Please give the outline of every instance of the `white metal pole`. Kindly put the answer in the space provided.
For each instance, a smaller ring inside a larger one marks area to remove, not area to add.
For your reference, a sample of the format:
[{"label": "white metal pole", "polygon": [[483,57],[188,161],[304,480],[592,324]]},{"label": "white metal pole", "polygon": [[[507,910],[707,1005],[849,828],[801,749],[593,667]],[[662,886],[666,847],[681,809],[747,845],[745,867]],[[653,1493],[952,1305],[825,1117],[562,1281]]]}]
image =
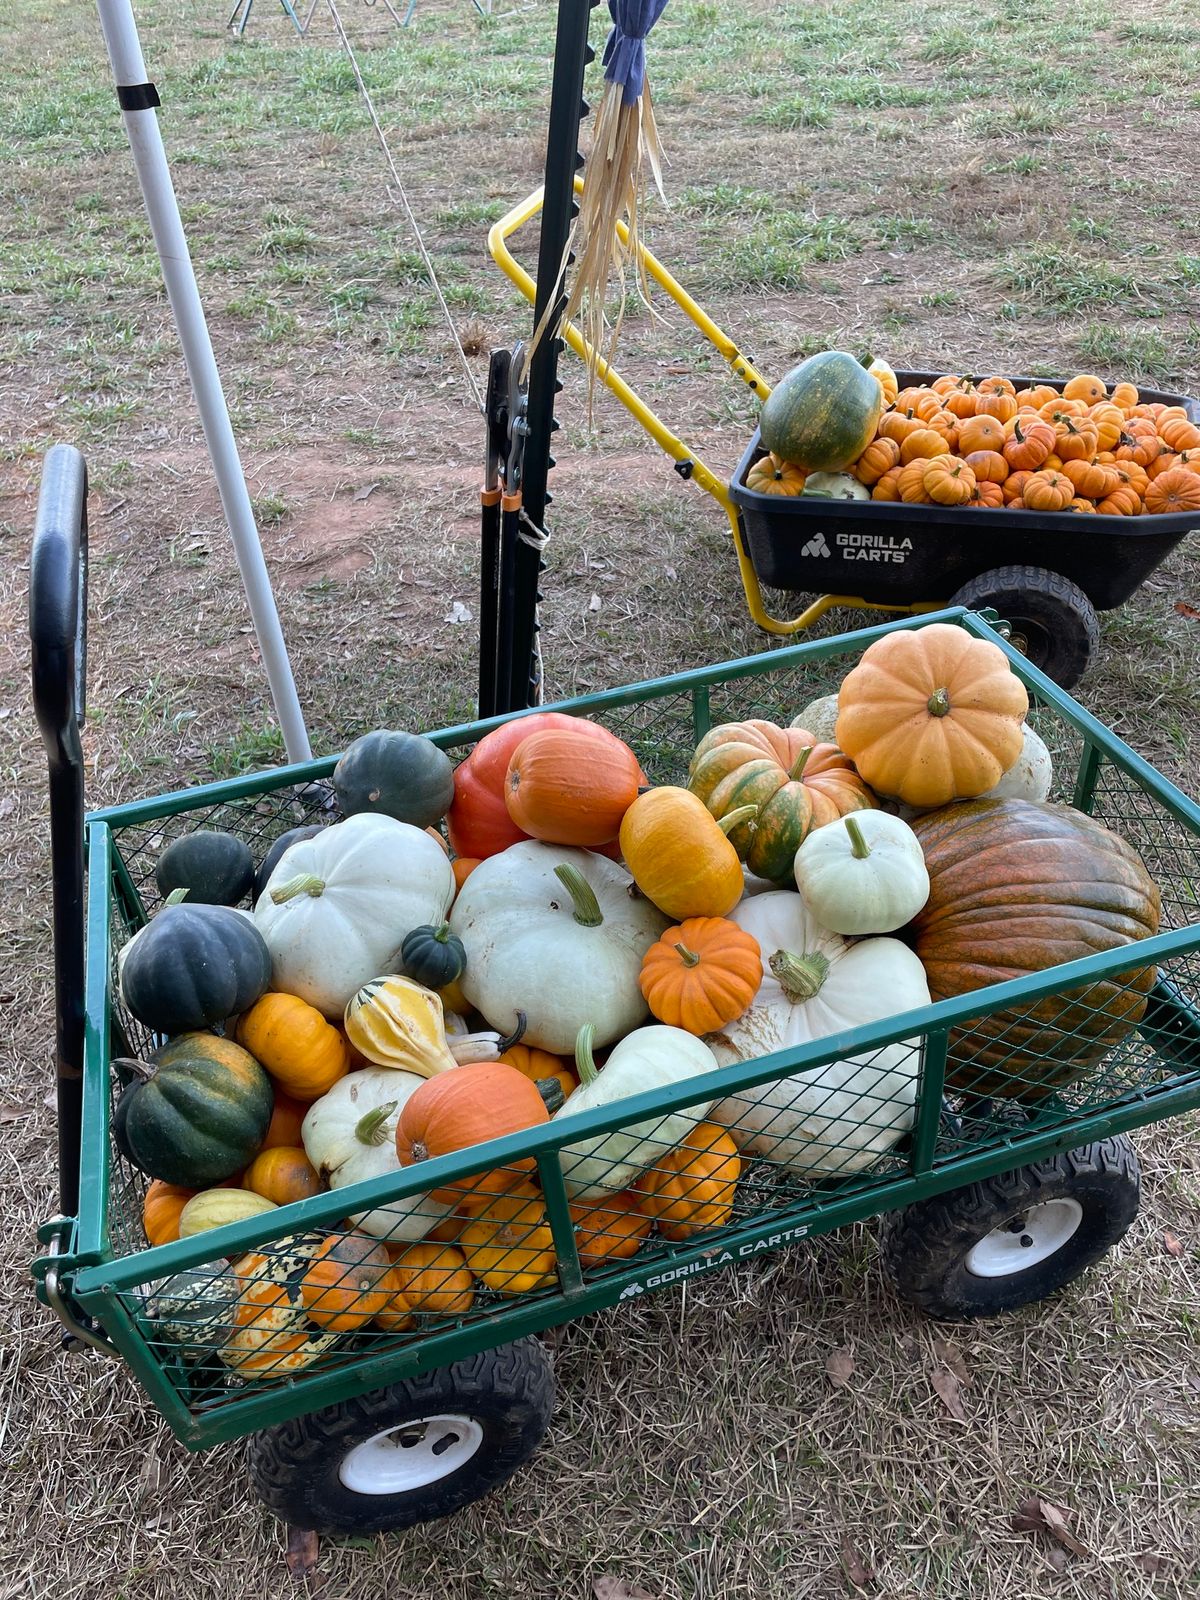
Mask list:
[{"label": "white metal pole", "polygon": [[231,536],[287,754],[290,761],[309,760],[311,749],[196,281],[154,106],[158,103],[147,74],[130,0],[96,0],[126,128],[169,299]]}]

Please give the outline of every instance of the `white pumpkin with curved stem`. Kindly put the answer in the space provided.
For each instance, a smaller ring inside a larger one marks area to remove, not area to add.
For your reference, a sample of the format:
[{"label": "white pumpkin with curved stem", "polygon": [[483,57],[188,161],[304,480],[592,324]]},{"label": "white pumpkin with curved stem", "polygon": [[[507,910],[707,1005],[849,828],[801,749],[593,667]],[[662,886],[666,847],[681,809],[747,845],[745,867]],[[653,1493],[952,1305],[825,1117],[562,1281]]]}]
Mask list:
[{"label": "white pumpkin with curved stem", "polygon": [[[328,1093],[309,1107],[302,1124],[301,1137],[307,1158],[334,1190],[402,1170],[396,1150],[396,1124],[407,1098],[426,1080],[419,1074],[380,1067],[355,1070],[338,1081]],[[420,1193],[349,1217],[351,1224],[382,1240],[412,1242],[420,1240],[453,1209]]]},{"label": "white pumpkin with curved stem", "polygon": [[454,892],[453,872],[444,850],[424,831],[386,816],[362,812],[291,846],[280,859],[254,909],[254,920],[272,955],[272,988],[304,999],[332,1020],[341,1021],[346,1004],[367,981],[393,970],[400,943],[415,926],[443,923]]},{"label": "white pumpkin with curved stem", "polygon": [[793,871],[797,887],[809,911],[822,926],[843,935],[887,934],[907,924],[924,906],[929,894],[929,878],[919,840],[905,821],[881,811],[864,812],[840,818],[807,836],[796,853]]},{"label": "white pumpkin with curved stem", "polygon": [[[597,1070],[592,1055],[592,1029],[590,1024],[580,1029],[574,1057],[581,1081],[552,1119],[558,1121],[655,1089],[673,1087],[716,1070],[717,1061],[709,1047],[701,1040],[679,1028],[656,1024],[635,1030],[614,1047],[604,1067]],[[561,1161],[566,1184],[572,1199],[589,1200],[627,1189],[640,1173],[679,1144],[705,1116],[712,1105],[710,1100],[602,1134],[561,1149]]]},{"label": "white pumpkin with curved stem", "polygon": [[[730,917],[758,940],[763,953],[763,983],[748,1012],[707,1041],[722,1067],[799,1046],[928,1004],[930,997],[923,967],[912,951],[896,939],[874,938],[852,943],[818,924],[799,895],[785,890],[743,901]],[[914,1115],[921,1039],[915,1038],[745,1090],[720,1102],[710,1119],[725,1124],[742,1150],[768,1158],[808,1177],[844,1177],[870,1165],[910,1129]]]},{"label": "white pumpkin with curved stem", "polygon": [[529,841],[517,844],[481,862],[466,879],[452,910],[449,924],[466,949],[466,965],[460,981],[465,996],[493,1028],[509,1035],[525,1013],[524,1043],[558,1054],[570,1054],[582,1025],[593,1022],[598,1047],[625,1035],[649,1014],[638,984],[642,956],[668,926],[668,919],[638,892],[630,874],[621,866],[590,851]]}]

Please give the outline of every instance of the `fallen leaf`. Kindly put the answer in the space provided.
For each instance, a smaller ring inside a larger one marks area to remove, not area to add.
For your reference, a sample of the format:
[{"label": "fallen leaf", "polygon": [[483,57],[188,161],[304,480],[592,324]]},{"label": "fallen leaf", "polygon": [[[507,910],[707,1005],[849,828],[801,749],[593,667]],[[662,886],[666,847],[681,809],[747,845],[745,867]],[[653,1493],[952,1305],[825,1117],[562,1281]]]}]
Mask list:
[{"label": "fallen leaf", "polygon": [[32,1114],[32,1108],[8,1104],[0,1105],[0,1125],[7,1125],[22,1120]]},{"label": "fallen leaf", "polygon": [[1177,614],[1192,619],[1200,619],[1200,610],[1185,602],[1179,601],[1175,603],[1174,608]]},{"label": "fallen leaf", "polygon": [[969,1387],[972,1380],[960,1348],[952,1341],[935,1338],[933,1342],[933,1351],[938,1361],[952,1372],[962,1387]]},{"label": "fallen leaf", "polygon": [[1152,1577],[1166,1571],[1167,1563],[1164,1557],[1148,1553],[1142,1553],[1135,1558],[1136,1564],[1143,1573]]},{"label": "fallen leaf", "polygon": [[152,1443],[139,1473],[138,1481],[139,1501],[145,1503],[156,1498],[167,1482],[168,1472],[166,1464],[159,1455],[155,1447]]},{"label": "fallen leaf", "polygon": [[354,503],[366,502],[374,491],[380,487],[380,482],[371,482],[356,489],[352,497]]},{"label": "fallen leaf", "polygon": [[1044,1532],[1076,1555],[1086,1556],[1091,1553],[1070,1531],[1067,1520],[1074,1513],[1037,1496],[1030,1496],[1021,1501],[1011,1521],[1011,1526],[1014,1532]]},{"label": "fallen leaf", "polygon": [[1164,1246],[1169,1254],[1175,1257],[1182,1257],[1186,1249],[1176,1235],[1169,1230],[1164,1230],[1163,1237]]},{"label": "fallen leaf", "polygon": [[953,1418],[963,1424],[968,1420],[962,1403],[960,1378],[948,1367],[942,1366],[935,1369],[931,1380],[933,1389]]},{"label": "fallen leaf", "polygon": [[844,1535],[841,1544],[841,1555],[846,1574],[852,1584],[857,1588],[864,1589],[873,1582],[875,1575],[873,1569],[866,1565],[851,1543],[848,1536]]},{"label": "fallen leaf", "polygon": [[296,1527],[289,1525],[287,1529],[287,1540],[285,1560],[288,1571],[293,1577],[307,1578],[315,1572],[319,1554],[319,1538],[315,1531]]},{"label": "fallen leaf", "polygon": [[609,1575],[603,1575],[593,1580],[593,1594],[596,1600],[656,1600],[656,1597],[639,1585],[629,1583],[623,1579]]},{"label": "fallen leaf", "polygon": [[840,1347],[829,1354],[825,1364],[825,1372],[831,1383],[836,1387],[842,1387],[849,1383],[856,1370],[856,1363],[852,1351],[847,1347]]},{"label": "fallen leaf", "polygon": [[595,613],[600,611],[602,603],[600,596],[594,592],[589,600],[588,611]]},{"label": "fallen leaf", "polygon": [[458,625],[470,622],[473,618],[473,612],[463,603],[456,600],[452,604],[450,612],[445,615],[443,619],[447,624]]}]

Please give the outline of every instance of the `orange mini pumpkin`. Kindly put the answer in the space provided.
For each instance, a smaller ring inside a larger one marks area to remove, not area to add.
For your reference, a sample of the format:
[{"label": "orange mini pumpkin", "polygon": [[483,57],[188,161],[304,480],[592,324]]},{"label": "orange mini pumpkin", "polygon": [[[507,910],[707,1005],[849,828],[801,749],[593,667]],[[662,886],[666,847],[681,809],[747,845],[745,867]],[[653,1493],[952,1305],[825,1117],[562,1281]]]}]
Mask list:
[{"label": "orange mini pumpkin", "polygon": [[313,1253],[300,1283],[301,1300],[308,1318],[318,1326],[332,1332],[358,1331],[387,1308],[390,1297],[389,1285],[385,1282],[391,1263],[381,1243],[364,1233],[330,1234]]},{"label": "orange mini pumpkin", "polygon": [[756,995],[763,979],[762,954],[756,938],[725,917],[689,918],[679,925],[668,929],[644,955],[639,981],[644,998],[657,1020],[698,1036],[715,1031],[744,1014]]},{"label": "orange mini pumpkin", "polygon": [[471,1272],[488,1288],[505,1295],[524,1295],[555,1282],[557,1257],[541,1194],[527,1182],[494,1199],[470,1220],[461,1236],[461,1248]]},{"label": "orange mini pumpkin", "polygon": [[963,421],[959,428],[959,448],[965,454],[985,450],[1002,451],[1005,443],[1005,426],[999,419],[989,414],[979,414]]},{"label": "orange mini pumpkin", "polygon": [[1176,452],[1185,449],[1193,449],[1200,448],[1200,430],[1185,412],[1181,415],[1158,419],[1158,434],[1171,452]]},{"label": "orange mini pumpkin", "polygon": [[1075,496],[1075,489],[1070,479],[1062,473],[1043,470],[1032,474],[1023,487],[1023,497],[1026,505],[1031,511],[1052,512],[1064,510]]},{"label": "orange mini pumpkin", "polygon": [[1021,470],[1012,473],[1002,486],[1002,490],[1005,504],[1008,505],[1022,497],[1025,484],[1032,475],[1031,471]]},{"label": "orange mini pumpkin", "polygon": [[237,1041],[257,1060],[284,1092],[299,1101],[312,1102],[322,1096],[349,1071],[349,1056],[342,1034],[314,1007],[298,997],[281,993],[266,993],[241,1017],[237,1027]]},{"label": "orange mini pumpkin", "polygon": [[699,1232],[726,1224],[732,1212],[736,1186],[741,1174],[741,1156],[728,1130],[716,1123],[702,1122],[691,1130],[679,1146],[659,1158],[655,1165],[641,1173],[635,1186],[642,1206],[653,1218],[661,1234],[672,1241],[684,1240]]},{"label": "orange mini pumpkin", "polygon": [[642,775],[638,759],[624,742],[605,730],[591,729],[584,733],[572,728],[546,728],[531,734],[517,746],[510,760],[505,782],[505,800],[512,822],[532,838],[568,846],[598,847],[616,839],[623,816],[637,797]]},{"label": "orange mini pumpkin", "polygon": [[949,453],[949,443],[943,434],[929,427],[923,427],[907,436],[900,444],[900,459],[902,464],[906,465],[919,458],[928,459],[941,454]]},{"label": "orange mini pumpkin", "polygon": [[1092,406],[1106,399],[1108,394],[1107,386],[1099,377],[1089,374],[1080,374],[1070,379],[1064,386],[1063,392],[1064,398],[1082,400],[1089,406]]},{"label": "orange mini pumpkin", "polygon": [[931,497],[925,487],[924,480],[924,473],[928,458],[918,457],[900,469],[900,474],[896,484],[900,500],[906,503],[931,503]]},{"label": "orange mini pumpkin", "polygon": [[[396,1127],[396,1148],[400,1164],[407,1167],[549,1121],[547,1105],[535,1084],[513,1066],[496,1061],[461,1065],[426,1079],[404,1102]],[[452,1205],[473,1192],[491,1193],[504,1186],[500,1171],[472,1175],[430,1193],[433,1200]],[[532,1156],[512,1165],[511,1171],[531,1171],[535,1164]]]},{"label": "orange mini pumpkin", "polygon": [[973,451],[965,456],[966,465],[970,468],[978,482],[988,482],[1000,485],[1007,479],[1010,473],[1010,466],[1004,456],[996,450],[986,449]]},{"label": "orange mini pumpkin", "polygon": [[872,500],[884,502],[895,502],[900,500],[901,496],[899,481],[904,468],[896,466],[884,473],[872,488]]},{"label": "orange mini pumpkin", "polygon": [[1007,378],[994,376],[983,379],[978,384],[978,392],[982,395],[1004,394],[1010,396],[1015,396],[1015,385]]},{"label": "orange mini pumpkin", "polygon": [[880,436],[870,443],[858,458],[851,469],[855,477],[865,485],[872,486],[890,469],[900,461],[900,447],[894,439]]},{"label": "orange mini pumpkin", "polygon": [[778,496],[795,496],[802,492],[808,474],[804,469],[777,456],[769,453],[754,463],[747,473],[745,482],[747,488],[754,492]]},{"label": "orange mini pumpkin", "polygon": [[981,384],[976,404],[976,417],[989,416],[1005,423],[1018,413],[1019,403],[1011,390],[986,392]]},{"label": "orange mini pumpkin", "polygon": [[1121,382],[1114,387],[1109,398],[1113,404],[1121,408],[1123,412],[1127,415],[1138,405],[1140,398],[1139,392],[1136,386],[1129,382]]},{"label": "orange mini pumpkin", "polygon": [[1098,502],[1097,507],[1098,512],[1103,515],[1134,516],[1140,514],[1142,502],[1136,490],[1129,483],[1122,483],[1108,495]]},{"label": "orange mini pumpkin", "polygon": [[975,496],[967,503],[970,509],[1002,509],[1005,503],[1004,498],[1003,485],[986,480],[982,481],[977,481]]},{"label": "orange mini pumpkin", "polygon": [[1042,466],[1055,447],[1055,430],[1051,424],[1039,418],[1018,415],[1007,424],[1002,449],[1006,460],[1013,471],[1036,470]]},{"label": "orange mini pumpkin", "polygon": [[453,1245],[421,1242],[394,1253],[389,1281],[394,1295],[400,1299],[407,1312],[433,1316],[459,1316],[471,1310],[475,1293],[471,1275],[462,1251]]},{"label": "orange mini pumpkin", "polygon": [[1037,411],[1044,405],[1056,401],[1059,397],[1057,391],[1047,384],[1039,384],[1017,391],[1016,398],[1021,406]]},{"label": "orange mini pumpkin", "polygon": [[1125,425],[1125,417],[1120,407],[1110,402],[1102,402],[1092,407],[1089,414],[1098,431],[1098,450],[1110,450],[1115,446]]},{"label": "orange mini pumpkin", "polygon": [[1063,416],[1055,424],[1056,440],[1054,453],[1058,455],[1063,463],[1069,460],[1080,459],[1092,460],[1098,449],[1098,430],[1094,422],[1088,417]]},{"label": "orange mini pumpkin", "polygon": [[1177,467],[1154,478],[1147,486],[1144,503],[1147,514],[1161,514],[1200,511],[1200,475],[1184,467]]},{"label": "orange mini pumpkin", "polygon": [[277,1146],[260,1151],[243,1174],[242,1187],[280,1206],[318,1194],[322,1188],[320,1176],[309,1161],[302,1147]]},{"label": "orange mini pumpkin", "polygon": [[1151,420],[1142,418],[1132,418],[1127,421],[1114,452],[1117,460],[1129,460],[1144,468],[1162,452],[1162,444],[1158,437],[1156,426]]},{"label": "orange mini pumpkin", "polygon": [[974,496],[976,488],[976,478],[971,468],[956,455],[944,455],[928,462],[924,474],[924,486],[932,501],[937,504],[952,506],[964,505]]},{"label": "orange mini pumpkin", "polygon": [[947,389],[942,392],[944,408],[961,421],[976,414],[978,396],[974,381],[967,376],[956,381]]},{"label": "orange mini pumpkin", "polygon": [[942,409],[942,399],[934,389],[922,386],[901,389],[896,396],[895,407],[899,412],[906,412],[925,421]]},{"label": "orange mini pumpkin", "polygon": [[1093,500],[1102,498],[1115,488],[1119,480],[1118,472],[1114,466],[1094,461],[1072,460],[1064,463],[1062,471],[1073,485],[1076,495]]},{"label": "orange mini pumpkin", "polygon": [[1120,483],[1130,489],[1139,501],[1144,498],[1149,482],[1147,470],[1134,460],[1114,460]]},{"label": "orange mini pumpkin", "polygon": [[149,1244],[155,1246],[179,1240],[179,1218],[186,1204],[198,1191],[155,1179],[151,1181],[144,1196],[142,1215],[144,1233]]},{"label": "orange mini pumpkin", "polygon": [[605,1197],[591,1205],[572,1204],[569,1211],[575,1226],[576,1248],[583,1268],[598,1268],[611,1261],[626,1259],[634,1255],[648,1237],[652,1224],[650,1216],[640,1203],[640,1197],[633,1191],[622,1191]]},{"label": "orange mini pumpkin", "polygon": [[911,434],[924,428],[924,424],[922,420],[905,412],[894,410],[885,413],[878,424],[878,433],[880,437],[890,438],[901,444]]},{"label": "orange mini pumpkin", "polygon": [[1097,507],[1093,500],[1077,495],[1066,509],[1071,512],[1096,514]]}]

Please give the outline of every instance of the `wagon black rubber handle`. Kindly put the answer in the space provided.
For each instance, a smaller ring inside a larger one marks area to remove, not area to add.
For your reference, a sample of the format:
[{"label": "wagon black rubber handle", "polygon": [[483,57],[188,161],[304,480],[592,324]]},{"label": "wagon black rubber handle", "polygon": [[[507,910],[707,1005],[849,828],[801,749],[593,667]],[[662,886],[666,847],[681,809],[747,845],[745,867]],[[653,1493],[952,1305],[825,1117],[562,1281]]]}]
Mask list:
[{"label": "wagon black rubber handle", "polygon": [[84,787],[80,732],[85,712],[87,556],[87,468],[82,454],[71,446],[60,443],[46,453],[32,547],[30,582],[30,628],[34,709],[46,751],[49,771],[51,868],[52,873],[58,1130],[61,1210],[74,1217],[78,1204],[84,1020],[84,878],[83,855]]}]

